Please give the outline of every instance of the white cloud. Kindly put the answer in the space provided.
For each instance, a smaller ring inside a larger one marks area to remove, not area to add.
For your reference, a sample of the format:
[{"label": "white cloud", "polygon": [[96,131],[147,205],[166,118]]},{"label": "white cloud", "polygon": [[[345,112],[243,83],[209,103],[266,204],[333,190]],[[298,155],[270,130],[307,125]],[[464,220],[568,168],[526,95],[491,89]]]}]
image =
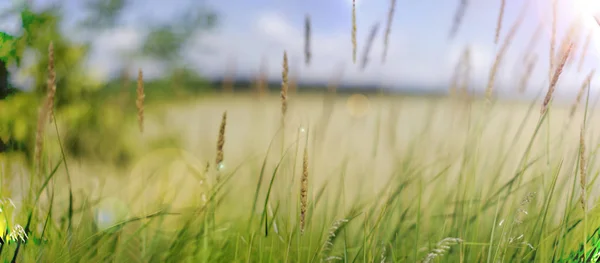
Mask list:
[{"label": "white cloud", "polygon": [[[212,32],[198,32],[184,52],[186,60],[203,74],[210,77],[222,76],[235,63],[236,75],[246,77],[256,76],[262,60],[266,58],[269,78],[276,80],[281,78],[281,67],[283,50],[287,51],[292,72],[299,74],[300,81],[328,81],[342,70],[343,74],[342,82],[379,84],[387,86],[412,85],[428,86],[445,89],[450,80],[457,62],[467,44],[471,52],[471,86],[480,90],[485,89],[498,47],[484,41],[457,41],[448,44],[430,43],[411,35],[406,35],[407,30],[401,27],[410,25],[396,25],[390,38],[387,62],[382,66],[381,59],[383,48],[383,24],[372,47],[369,65],[364,71],[359,70],[357,65],[352,65],[352,49],[349,32],[345,30],[324,33],[317,30],[311,37],[312,59],[310,67],[304,66],[304,35],[302,23],[292,24],[289,18],[278,12],[266,10],[254,15],[244,27],[224,27]],[[132,51],[140,46],[144,33],[134,28],[121,28],[98,35],[96,42],[97,52],[94,53],[92,64],[98,66],[107,72],[120,66],[127,59],[120,56],[121,52]],[[496,86],[502,93],[515,91],[526,66],[522,61],[522,51],[519,45],[510,47],[503,59],[496,77]],[[535,49],[540,57],[530,83],[536,89],[547,80],[548,67],[544,50]],[[589,70],[584,69],[582,74],[570,69],[564,72],[557,91],[578,86]],[[157,61],[132,61],[133,67],[142,65],[147,76],[159,76],[164,70]],[[359,28],[358,43],[358,60],[361,59],[368,28]]]},{"label": "white cloud", "polygon": [[[226,68],[230,57],[234,56],[237,63],[238,74],[246,76],[256,73],[263,57],[268,61],[269,77],[275,79],[280,78],[283,50],[287,51],[292,69],[297,65],[302,65],[299,72],[301,81],[327,81],[342,68],[344,73],[343,82],[369,82],[389,85],[401,82],[414,83],[439,84],[447,77],[445,64],[449,62],[444,56],[444,51],[438,51],[434,54],[420,54],[417,44],[397,33],[391,35],[389,45],[387,63],[381,66],[381,57],[383,49],[383,42],[381,33],[376,39],[369,56],[369,65],[363,72],[357,68],[363,53],[363,47],[367,31],[360,32],[358,38],[358,57],[357,65],[352,65],[352,49],[349,32],[342,32],[330,34],[314,33],[311,37],[311,47],[312,59],[309,67],[304,66],[304,43],[303,29],[292,25],[285,17],[275,12],[265,12],[257,16],[254,25],[250,26],[251,30],[244,32],[222,31],[207,35],[201,35],[196,44],[207,46],[210,52],[194,49],[190,50],[190,59],[204,72],[210,75],[220,75]],[[416,53],[412,49],[418,49]]]}]

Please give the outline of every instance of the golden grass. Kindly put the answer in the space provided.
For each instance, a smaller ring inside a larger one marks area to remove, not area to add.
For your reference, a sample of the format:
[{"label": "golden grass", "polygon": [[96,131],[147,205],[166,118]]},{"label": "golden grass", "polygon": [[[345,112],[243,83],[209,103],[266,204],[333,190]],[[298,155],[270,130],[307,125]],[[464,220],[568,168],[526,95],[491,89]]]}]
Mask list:
[{"label": "golden grass", "polygon": [[541,112],[542,116],[547,110],[549,104],[552,98],[556,85],[565,65],[567,60],[570,55],[573,44],[573,42],[569,43],[567,47],[563,50],[561,58],[558,65],[557,66],[553,75],[547,92],[542,105]]},{"label": "golden grass", "polygon": [[54,57],[54,47],[53,42],[50,42],[48,49],[48,70],[47,68],[48,76],[47,82],[48,94],[48,109],[49,121],[52,122],[52,117],[54,114],[53,110],[54,106],[54,102],[56,91],[56,77]]},{"label": "golden grass", "polygon": [[308,175],[309,177],[308,170],[308,145],[306,145],[304,150],[303,159],[303,170],[301,179],[300,198],[301,203],[300,204],[300,229],[303,234],[305,229],[306,219],[306,214],[308,206]]},{"label": "golden grass", "polygon": [[[573,63],[579,42],[580,30],[581,24],[579,20],[574,20],[569,26],[567,33],[563,38],[560,43],[559,50],[565,50],[567,46],[572,44],[570,54],[565,64],[565,68],[571,66]],[[559,53],[555,55],[554,62],[560,61],[562,54],[563,53]]]},{"label": "golden grass", "polygon": [[222,167],[224,159],[224,150],[223,150],[225,142],[225,134],[227,119],[227,111],[223,112],[222,118],[219,130],[218,138],[217,142],[216,153],[215,166],[217,171],[220,171]]},{"label": "golden grass", "polygon": [[53,113],[52,109],[53,107],[56,90],[56,86],[55,82],[56,76],[54,64],[54,47],[51,41],[48,47],[48,62],[47,96],[43,101],[39,110],[38,115],[37,125],[35,139],[34,158],[35,166],[37,169],[38,176],[42,170],[42,158],[44,135],[46,125],[49,121]]}]

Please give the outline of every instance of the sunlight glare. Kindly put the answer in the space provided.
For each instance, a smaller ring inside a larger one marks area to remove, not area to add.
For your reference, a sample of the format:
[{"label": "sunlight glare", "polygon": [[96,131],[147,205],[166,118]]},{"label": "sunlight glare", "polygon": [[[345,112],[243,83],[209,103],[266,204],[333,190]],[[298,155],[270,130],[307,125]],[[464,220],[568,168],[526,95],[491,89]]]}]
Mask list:
[{"label": "sunlight glare", "polygon": [[592,41],[591,45],[596,53],[600,52],[600,25],[599,21],[600,17],[600,1],[596,0],[574,0],[573,5],[574,11],[576,16],[580,18],[583,24],[585,35],[589,32],[592,34]]}]

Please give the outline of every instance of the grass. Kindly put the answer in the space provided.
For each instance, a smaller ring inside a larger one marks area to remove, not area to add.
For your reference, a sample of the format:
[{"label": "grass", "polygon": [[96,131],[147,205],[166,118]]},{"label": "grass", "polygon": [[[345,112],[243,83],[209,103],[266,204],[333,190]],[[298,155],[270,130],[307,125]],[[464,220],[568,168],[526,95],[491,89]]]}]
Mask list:
[{"label": "grass", "polygon": [[[560,120],[582,123],[583,109],[570,121],[571,105],[551,106],[553,122],[545,126],[547,118],[537,117],[540,101],[529,104],[498,102],[490,108],[486,101],[473,101],[469,111],[458,99],[400,98],[371,97],[369,111],[362,117],[352,117],[343,95],[332,101],[331,122],[323,136],[313,141],[314,125],[319,122],[321,98],[309,95],[298,95],[288,109],[285,130],[279,130],[281,100],[272,94],[257,105],[251,97],[224,95],[185,105],[146,105],[145,134],[140,134],[132,111],[132,122],[124,126],[125,135],[142,145],[148,138],[178,127],[182,145],[170,148],[152,149],[127,168],[120,169],[88,160],[77,160],[60,153],[59,134],[46,133],[45,178],[31,195],[17,190],[26,174],[22,174],[15,156],[2,156],[2,175],[3,197],[13,199],[15,205],[9,229],[21,223],[28,232],[28,242],[11,242],[4,245],[0,255],[4,259],[56,261],[138,261],[299,262],[329,260],[356,262],[392,261],[543,262],[565,258],[599,227],[594,206],[590,204],[586,218],[581,210],[579,163],[580,142],[578,125],[566,126]],[[599,124],[588,118],[585,131],[588,199],[594,201],[594,183],[598,177],[596,137],[592,137]],[[215,141],[219,134],[220,113],[227,109],[227,142],[220,149],[225,152],[218,181],[212,164],[207,170],[204,164],[215,161]],[[544,136],[548,127],[551,135],[563,136],[562,140],[552,140],[548,146]],[[286,132],[290,138],[283,147],[277,134]],[[374,156],[372,142],[377,135],[381,143]],[[189,122],[189,115],[203,121],[194,125]],[[384,110],[391,103],[396,104],[394,113]],[[73,186],[72,192],[66,186],[70,178]],[[392,135],[378,136],[386,131]]]},{"label": "grass", "polygon": [[[286,50],[283,55],[282,86],[279,95],[265,93],[263,67],[255,89],[259,96],[231,92],[233,78],[224,84],[223,94],[169,103],[147,103],[142,71],[138,71],[135,108],[121,108],[123,104],[107,102],[102,110],[122,111],[130,117],[120,132],[135,156],[124,166],[65,154],[61,133],[74,132],[61,111],[52,111],[54,92],[61,92],[54,85],[53,60],[50,54],[49,94],[41,107],[35,141],[35,160],[31,165],[15,153],[0,155],[0,260],[7,262],[317,262],[595,262],[600,255],[600,224],[595,183],[598,178],[599,123],[593,117],[597,111],[589,87],[594,71],[588,75],[574,103],[554,103],[554,90],[576,44],[568,36],[559,47],[558,55],[551,51],[549,86],[539,91],[537,99],[526,103],[494,100],[495,76],[528,7],[526,3],[502,43],[491,68],[484,99],[470,96],[469,77],[471,66],[468,46],[456,67],[452,96],[447,98],[362,96],[336,94],[337,78],[333,79],[325,96],[288,92],[289,67]],[[359,67],[364,68],[379,24],[375,23],[366,42]],[[457,33],[468,2],[461,0],[449,37]],[[310,18],[305,16],[305,64],[310,63]],[[530,65],[518,88],[524,91],[538,55],[525,54]],[[352,31],[353,60],[356,64],[356,7],[353,1]],[[396,1],[391,0],[384,38],[389,36]],[[500,41],[504,9],[502,0],[494,41]],[[174,134],[175,139],[160,145],[149,143]],[[386,39],[381,61],[385,61],[388,43]],[[556,48],[553,28],[551,50]],[[48,119],[54,128],[47,130]]]}]

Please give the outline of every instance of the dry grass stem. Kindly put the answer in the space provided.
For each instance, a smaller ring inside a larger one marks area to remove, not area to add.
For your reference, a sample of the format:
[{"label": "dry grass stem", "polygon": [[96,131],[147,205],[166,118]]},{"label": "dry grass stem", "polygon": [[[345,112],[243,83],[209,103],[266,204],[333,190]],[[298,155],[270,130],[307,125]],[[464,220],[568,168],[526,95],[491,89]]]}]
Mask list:
[{"label": "dry grass stem", "polygon": [[449,33],[449,39],[453,39],[457,33],[459,29],[465,14],[467,6],[468,6],[468,0],[461,0],[455,13],[452,26]]},{"label": "dry grass stem", "polygon": [[[571,22],[567,33],[561,41],[559,48],[559,50],[564,50],[567,46],[572,44],[570,55],[567,59],[565,66],[567,67],[571,65],[574,61],[576,51],[579,45],[580,27],[581,25],[578,20]],[[554,60],[555,62],[560,60],[560,56],[563,54],[556,54]]]},{"label": "dry grass stem", "polygon": [[501,0],[501,2],[497,23],[495,34],[495,38],[494,43],[497,44],[499,40],[501,31],[504,14],[505,8],[506,3],[505,0]]},{"label": "dry grass stem", "polygon": [[287,52],[284,51],[282,69],[282,74],[281,95],[281,111],[282,115],[281,117],[282,127],[283,127],[285,120],[286,115],[288,106],[288,82],[289,68],[288,61]]},{"label": "dry grass stem", "polygon": [[305,63],[307,67],[310,63],[312,54],[311,53],[310,43],[311,37],[311,20],[309,14],[305,15],[305,48],[304,52],[305,58]]},{"label": "dry grass stem", "polygon": [[365,69],[369,61],[369,53],[372,47],[372,45],[377,34],[379,27],[379,23],[375,23],[371,28],[365,47],[361,61],[360,69],[363,70]]},{"label": "dry grass stem", "polygon": [[305,146],[303,160],[303,171],[301,180],[300,199],[301,197],[300,216],[300,230],[302,234],[305,229],[306,219],[306,215],[308,204],[308,146]]},{"label": "dry grass stem", "polygon": [[538,60],[538,58],[537,54],[532,54],[527,62],[527,63],[524,74],[521,78],[518,91],[519,93],[523,94],[526,90],[528,86],[529,81],[533,71],[534,70]]},{"label": "dry grass stem", "polygon": [[462,83],[460,85],[459,82],[464,81],[465,62],[465,58],[467,58],[468,60],[469,47],[466,47],[455,66],[454,72],[452,77],[451,82],[449,89],[449,95],[452,97],[456,97],[461,89]]},{"label": "dry grass stem", "polygon": [[550,60],[550,65],[548,75],[549,73],[549,80],[551,81],[554,68],[555,68],[555,60],[554,62],[556,40],[557,20],[557,0],[553,0],[552,3],[552,15],[551,22],[552,26],[551,27],[550,52],[549,58]]},{"label": "dry grass stem", "polygon": [[471,56],[470,47],[467,46],[464,51],[462,61],[462,69],[463,67],[462,76],[462,82],[460,88],[460,95],[464,97],[465,98],[467,98],[469,94],[468,94],[471,71]]},{"label": "dry grass stem", "polygon": [[54,110],[54,103],[56,91],[56,77],[54,57],[54,47],[53,42],[50,42],[48,49],[48,64],[47,69],[48,73],[47,86],[48,92],[47,90],[48,100],[48,114],[49,120],[51,123],[54,115],[53,108]]},{"label": "dry grass stem", "polygon": [[42,158],[43,142],[43,138],[46,125],[48,121],[49,112],[50,106],[50,98],[49,93],[43,101],[38,113],[37,127],[36,131],[34,155],[35,167],[37,167],[38,175],[41,175]]},{"label": "dry grass stem", "polygon": [[385,63],[387,55],[388,48],[389,42],[389,37],[391,32],[391,28],[395,10],[396,2],[396,0],[390,0],[390,4],[388,12],[387,22],[386,27],[384,39],[384,44],[382,56],[382,63]]},{"label": "dry grass stem", "polygon": [[559,78],[563,70],[565,64],[571,52],[572,47],[574,43],[570,43],[563,52],[560,60],[558,65],[557,66],[550,82],[548,90],[543,102],[541,112],[542,115],[547,111],[548,105],[550,102]]},{"label": "dry grass stem", "polygon": [[535,57],[536,56],[538,56],[534,54],[534,49],[536,46],[540,38],[542,31],[543,28],[541,22],[537,27],[532,36],[525,49],[525,53],[524,53],[522,62],[525,63],[531,62],[531,57],[533,53]]},{"label": "dry grass stem", "polygon": [[351,35],[352,49],[352,53],[353,63],[356,63],[357,55],[357,30],[356,11],[356,0],[352,0],[352,26]]},{"label": "dry grass stem", "polygon": [[593,32],[591,29],[590,31],[587,35],[585,40],[584,45],[582,48],[582,53],[581,53],[578,65],[578,72],[581,72],[583,65],[585,61],[585,58],[587,54],[592,37]]},{"label": "dry grass stem", "polygon": [[528,6],[529,2],[526,2],[523,6],[516,21],[511,27],[498,52],[497,52],[495,60],[491,68],[486,89],[486,96],[487,100],[490,100],[493,94],[496,76],[500,65],[506,52],[507,52],[508,48],[520,26],[525,16]]},{"label": "dry grass stem", "polygon": [[575,100],[572,106],[571,107],[570,111],[569,120],[573,118],[576,112],[577,107],[580,103],[583,97],[583,96],[590,84],[594,74],[595,74],[595,68],[588,73],[588,74],[581,86],[578,92]]},{"label": "dry grass stem", "polygon": [[144,132],[144,103],[145,95],[144,91],[143,72],[141,68],[138,71],[137,86],[136,93],[137,91],[136,108],[137,106],[138,123],[140,132]]},{"label": "dry grass stem", "polygon": [[48,71],[47,86],[47,94],[43,101],[38,113],[37,125],[35,137],[34,156],[35,167],[37,167],[39,173],[41,173],[42,160],[43,140],[46,125],[49,121],[52,121],[54,100],[56,92],[56,78],[54,58],[54,47],[51,41],[48,47],[48,65],[47,69]]},{"label": "dry grass stem", "polygon": [[225,134],[227,118],[227,112],[225,111],[222,116],[222,118],[219,131],[217,143],[216,154],[216,161],[215,159],[216,170],[219,171],[221,170],[223,166],[224,154],[224,150],[223,150],[225,142]]},{"label": "dry grass stem", "polygon": [[580,199],[583,211],[586,212],[586,191],[585,186],[586,188],[587,172],[586,164],[585,149],[585,124],[581,126],[580,137],[580,157],[579,161],[580,167],[580,179],[581,197]]}]

